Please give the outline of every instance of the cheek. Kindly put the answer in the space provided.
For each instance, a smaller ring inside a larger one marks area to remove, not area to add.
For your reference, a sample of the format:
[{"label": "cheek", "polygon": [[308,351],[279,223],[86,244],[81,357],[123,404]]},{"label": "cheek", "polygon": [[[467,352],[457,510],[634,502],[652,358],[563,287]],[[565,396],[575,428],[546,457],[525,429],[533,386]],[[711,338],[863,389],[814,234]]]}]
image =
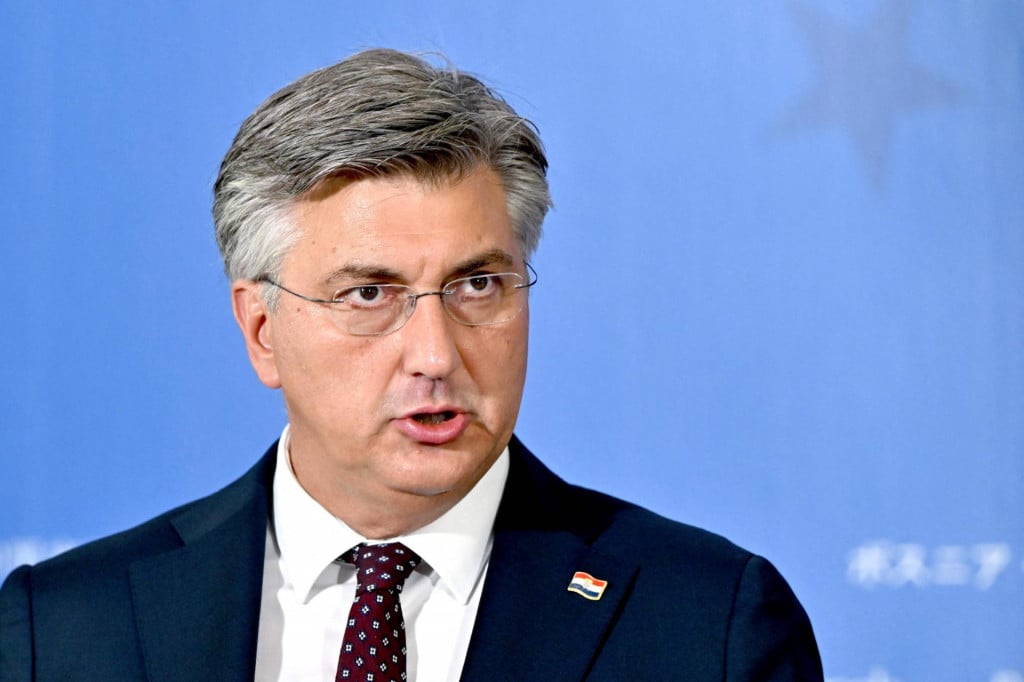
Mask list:
[{"label": "cheek", "polygon": [[372,347],[366,340],[351,336],[317,323],[315,319],[298,317],[288,321],[286,335],[278,338],[276,353],[284,391],[294,399],[306,401],[325,401],[322,409],[365,401],[367,393],[381,383],[384,366],[381,349]]},{"label": "cheek", "polygon": [[388,380],[391,375],[387,361],[377,353],[368,353],[349,344],[318,345],[305,346],[305,353],[298,358],[303,363],[294,365],[292,374],[283,379],[284,392],[290,418],[312,426],[315,431],[337,443],[359,444],[379,433],[386,423],[383,417],[389,414],[393,408],[389,403]]},{"label": "cheek", "polygon": [[484,349],[481,362],[483,367],[489,372],[489,377],[492,383],[490,390],[503,401],[518,402],[525,379],[527,359],[527,327],[524,321],[489,340]]}]

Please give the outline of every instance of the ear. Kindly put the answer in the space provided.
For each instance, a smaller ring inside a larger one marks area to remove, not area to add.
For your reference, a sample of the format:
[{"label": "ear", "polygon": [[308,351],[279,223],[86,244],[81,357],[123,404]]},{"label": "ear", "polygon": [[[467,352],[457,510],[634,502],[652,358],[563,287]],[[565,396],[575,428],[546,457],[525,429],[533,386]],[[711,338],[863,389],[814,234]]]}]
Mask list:
[{"label": "ear", "polygon": [[281,388],[281,384],[273,348],[273,321],[262,294],[263,284],[250,280],[239,279],[232,283],[232,305],[235,318],[243,335],[250,361],[260,381],[271,389]]}]

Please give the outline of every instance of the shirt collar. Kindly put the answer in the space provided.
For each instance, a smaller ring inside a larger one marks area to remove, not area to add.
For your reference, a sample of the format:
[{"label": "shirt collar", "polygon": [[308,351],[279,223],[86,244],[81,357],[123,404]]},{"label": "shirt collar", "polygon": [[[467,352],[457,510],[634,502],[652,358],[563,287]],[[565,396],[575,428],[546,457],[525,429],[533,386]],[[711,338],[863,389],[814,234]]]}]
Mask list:
[{"label": "shirt collar", "polygon": [[[440,586],[448,591],[461,603],[467,603],[487,564],[491,548],[492,528],[509,470],[509,456],[507,447],[471,491],[446,513],[428,525],[392,540],[402,542],[419,555],[438,576]],[[361,542],[372,542],[329,513],[301,487],[290,465],[289,450],[289,427],[286,426],[280,438],[273,487],[273,531],[280,555],[283,576],[303,602],[308,601],[318,578],[346,550]]]}]

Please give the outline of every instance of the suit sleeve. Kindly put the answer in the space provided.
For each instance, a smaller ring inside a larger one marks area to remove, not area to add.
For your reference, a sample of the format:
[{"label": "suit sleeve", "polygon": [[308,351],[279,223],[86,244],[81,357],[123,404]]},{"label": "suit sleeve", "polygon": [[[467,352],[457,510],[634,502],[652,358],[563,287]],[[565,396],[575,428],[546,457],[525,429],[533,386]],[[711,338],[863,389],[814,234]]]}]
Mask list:
[{"label": "suit sleeve", "polygon": [[738,586],[730,625],[726,651],[726,681],[731,682],[822,682],[823,674],[820,656],[809,619],[789,586],[771,563],[759,556],[753,556],[746,564]]},{"label": "suit sleeve", "polygon": [[22,566],[9,575],[0,588],[0,679],[4,682],[30,682],[32,678],[32,641],[30,595],[30,567]]}]

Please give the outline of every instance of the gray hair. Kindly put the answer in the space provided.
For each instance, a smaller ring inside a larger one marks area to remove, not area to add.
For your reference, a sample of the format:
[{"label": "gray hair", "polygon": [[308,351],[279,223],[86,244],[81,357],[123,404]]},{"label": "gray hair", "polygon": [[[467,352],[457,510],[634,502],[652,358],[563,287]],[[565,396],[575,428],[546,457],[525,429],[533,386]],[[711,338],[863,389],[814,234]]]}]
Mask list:
[{"label": "gray hair", "polygon": [[303,196],[328,177],[365,178],[407,173],[432,184],[455,180],[483,164],[489,167],[500,177],[507,199],[507,208],[519,246],[528,258],[538,245],[543,219],[551,204],[546,177],[547,162],[535,125],[523,118],[480,80],[451,66],[435,67],[423,59],[393,50],[372,49],[309,74],[273,94],[244,121],[224,159],[214,187],[213,211],[216,235],[227,275],[231,280],[276,275],[282,260],[299,236],[290,211]]}]

